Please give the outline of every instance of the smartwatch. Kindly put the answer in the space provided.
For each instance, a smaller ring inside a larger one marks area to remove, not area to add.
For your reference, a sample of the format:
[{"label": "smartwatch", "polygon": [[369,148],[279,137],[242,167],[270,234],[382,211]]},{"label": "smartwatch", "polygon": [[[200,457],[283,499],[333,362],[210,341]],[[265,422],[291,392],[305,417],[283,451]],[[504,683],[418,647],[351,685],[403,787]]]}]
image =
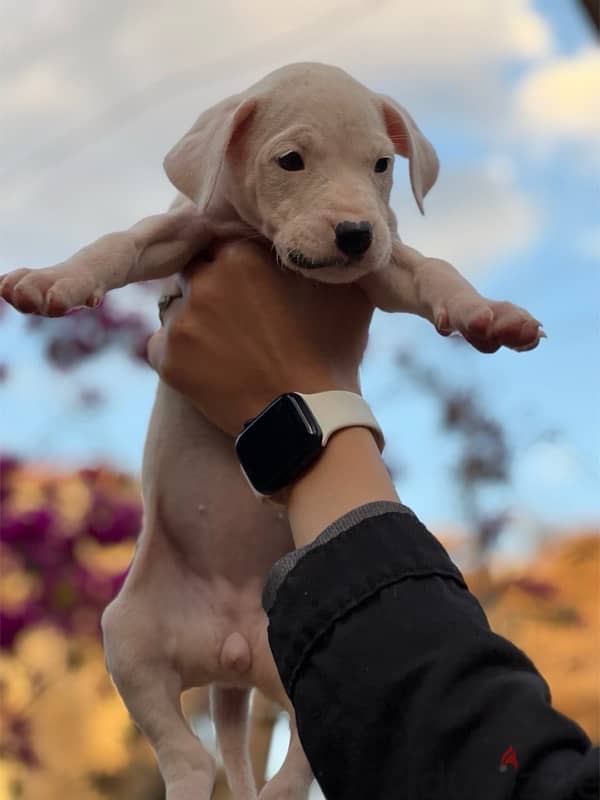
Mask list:
[{"label": "smartwatch", "polygon": [[384,445],[384,439],[380,428],[368,405],[360,395],[343,391],[329,391],[315,394],[287,393],[278,397],[257,416],[247,422],[235,441],[235,448],[243,473],[256,494],[266,496],[279,492],[291,483],[318,459],[331,435],[342,428],[353,427],[367,427],[372,431],[381,451]]}]

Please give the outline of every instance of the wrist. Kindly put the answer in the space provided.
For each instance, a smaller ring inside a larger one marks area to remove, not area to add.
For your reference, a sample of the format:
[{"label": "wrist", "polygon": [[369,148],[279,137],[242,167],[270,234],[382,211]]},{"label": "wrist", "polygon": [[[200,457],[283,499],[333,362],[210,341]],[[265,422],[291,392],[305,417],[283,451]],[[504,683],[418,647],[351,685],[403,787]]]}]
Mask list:
[{"label": "wrist", "polygon": [[336,432],[331,438],[318,460],[302,475],[291,484],[277,499],[286,505],[295,544],[297,548],[310,543],[330,524],[348,512],[366,503],[382,500],[400,501],[394,485],[382,459],[375,437],[369,429],[360,427],[349,427]]},{"label": "wrist", "polygon": [[296,393],[309,395],[335,391],[342,391],[360,394],[360,388],[358,376],[353,379],[343,378],[325,372],[321,373],[313,373],[296,380],[281,381],[268,390],[239,397],[239,401],[244,405],[235,411],[235,421],[231,426],[230,432],[236,435],[240,432],[247,421],[256,417],[268,407],[276,398],[288,393]]},{"label": "wrist", "polygon": [[[248,420],[235,440],[234,446],[242,471],[255,493],[285,504],[287,497],[287,489],[324,457],[324,451],[328,443],[337,432],[350,428],[363,428],[371,432],[378,456],[384,445],[383,434],[370,408],[359,393],[345,390],[329,390],[315,393],[285,393],[277,397],[256,416]],[[351,488],[360,490],[360,485],[350,482]],[[346,457],[352,458],[355,454],[348,452]],[[359,461],[363,455],[356,454]],[[364,478],[363,484],[368,485]]]}]

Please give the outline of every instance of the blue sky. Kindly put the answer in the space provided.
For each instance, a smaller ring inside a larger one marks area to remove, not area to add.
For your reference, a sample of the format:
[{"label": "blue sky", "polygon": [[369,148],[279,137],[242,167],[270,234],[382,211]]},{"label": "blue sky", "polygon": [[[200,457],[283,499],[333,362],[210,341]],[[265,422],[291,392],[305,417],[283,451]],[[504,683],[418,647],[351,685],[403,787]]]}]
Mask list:
[{"label": "blue sky", "polygon": [[[599,54],[591,34],[571,3],[511,1],[501,6],[467,2],[455,10],[446,33],[441,3],[427,2],[399,17],[396,4],[380,3],[365,17],[363,28],[351,25],[328,45],[299,36],[296,48],[289,48],[289,20],[268,0],[257,3],[254,11],[241,5],[229,37],[246,45],[247,65],[226,61],[219,10],[199,11],[190,3],[180,3],[205,36],[206,48],[176,46],[194,25],[166,18],[166,5],[155,2],[141,18],[136,0],[110,12],[97,30],[76,4],[64,2],[64,19],[49,19],[40,3],[31,18],[16,21],[24,42],[38,42],[39,59],[19,59],[18,42],[7,50],[11,69],[3,73],[8,124],[0,130],[0,151],[7,154],[0,226],[0,271],[24,264],[41,266],[56,262],[96,236],[166,207],[172,192],[160,169],[162,156],[203,108],[288,60],[321,60],[339,64],[375,89],[392,94],[407,106],[435,145],[443,165],[440,180],[426,200],[426,218],[420,219],[408,193],[405,164],[397,164],[394,197],[402,238],[423,251],[450,259],[486,295],[524,305],[543,322],[549,338],[533,353],[483,355],[441,337],[424,321],[403,315],[376,317],[363,373],[363,387],[387,433],[389,462],[403,467],[398,486],[402,497],[434,528],[461,527],[466,521],[451,473],[458,445],[440,430],[439,407],[394,366],[394,352],[405,346],[453,387],[473,391],[504,426],[515,455],[511,486],[487,494],[489,508],[510,506],[517,521],[504,537],[503,548],[514,553],[555,525],[595,522],[600,516],[600,376],[598,371],[600,227],[599,198],[600,88],[593,72]],[[40,341],[11,310],[0,321],[0,362],[9,366],[9,378],[0,388],[0,444],[4,450],[58,464],[88,464],[99,459],[128,470],[138,470],[155,380],[149,370],[118,353],[108,353],[65,375],[50,369],[41,356]],[[74,154],[59,163],[43,154],[49,142],[92,121],[101,110],[176,69],[198,68],[198,87],[146,108],[125,124],[97,122],[90,143],[75,135]],[[83,410],[77,400],[80,388],[98,387],[108,399],[98,411]],[[133,290],[121,293],[120,304],[140,306],[154,319],[154,307]],[[269,60],[258,46],[269,37],[286,45]],[[305,20],[318,19],[323,3],[308,2]],[[209,56],[217,66],[203,82],[202,66]],[[265,31],[256,23],[261,13],[273,29]]]}]

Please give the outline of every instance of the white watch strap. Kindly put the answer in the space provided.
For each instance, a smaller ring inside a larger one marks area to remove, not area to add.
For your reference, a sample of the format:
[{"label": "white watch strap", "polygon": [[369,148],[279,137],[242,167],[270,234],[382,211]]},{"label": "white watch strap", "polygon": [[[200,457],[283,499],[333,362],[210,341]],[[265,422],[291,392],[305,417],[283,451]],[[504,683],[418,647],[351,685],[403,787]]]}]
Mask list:
[{"label": "white watch strap", "polygon": [[332,434],[341,429],[351,427],[365,427],[370,429],[376,438],[379,449],[383,451],[385,442],[383,434],[369,406],[361,396],[355,393],[344,391],[329,391],[321,393],[309,394],[297,393],[305,402],[318,422],[323,435],[322,442],[324,446]]}]

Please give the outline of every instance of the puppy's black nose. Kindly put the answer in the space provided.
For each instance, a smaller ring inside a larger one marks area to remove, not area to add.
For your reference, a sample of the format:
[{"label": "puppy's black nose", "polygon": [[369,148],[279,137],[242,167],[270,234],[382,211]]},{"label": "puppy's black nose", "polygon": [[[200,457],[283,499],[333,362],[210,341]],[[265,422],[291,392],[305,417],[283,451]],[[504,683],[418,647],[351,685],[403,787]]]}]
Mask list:
[{"label": "puppy's black nose", "polygon": [[337,224],[335,228],[336,240],[337,247],[344,253],[350,256],[357,257],[362,255],[367,251],[371,244],[372,240],[372,225],[367,221],[362,221],[358,223],[348,221],[344,221]]}]

